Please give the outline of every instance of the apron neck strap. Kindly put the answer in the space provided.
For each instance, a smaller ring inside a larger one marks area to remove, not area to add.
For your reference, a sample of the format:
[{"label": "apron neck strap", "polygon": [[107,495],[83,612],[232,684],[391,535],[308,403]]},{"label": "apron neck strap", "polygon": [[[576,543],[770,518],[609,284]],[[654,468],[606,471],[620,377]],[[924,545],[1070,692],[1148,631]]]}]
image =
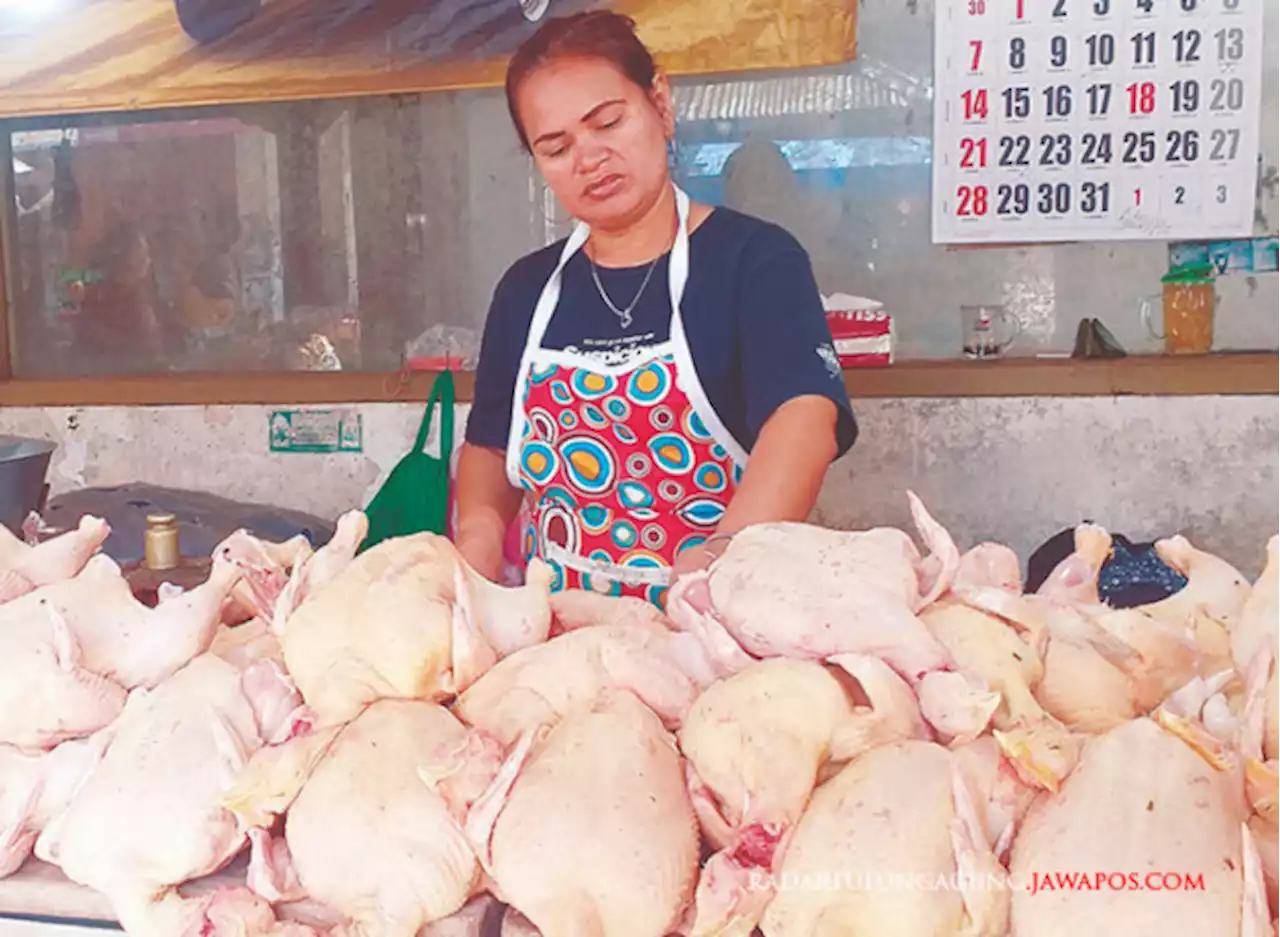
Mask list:
[{"label": "apron neck strap", "polygon": [[[564,245],[556,266],[544,287],[534,311],[527,342],[528,347],[538,347],[559,301],[563,269],[574,255],[585,246],[590,236],[590,227],[584,222],[578,222]],[[673,319],[673,335],[684,337],[679,308],[688,274],[688,220],[691,202],[687,194],[679,186],[672,183],[676,203],[678,227],[669,262],[668,279]]]}]

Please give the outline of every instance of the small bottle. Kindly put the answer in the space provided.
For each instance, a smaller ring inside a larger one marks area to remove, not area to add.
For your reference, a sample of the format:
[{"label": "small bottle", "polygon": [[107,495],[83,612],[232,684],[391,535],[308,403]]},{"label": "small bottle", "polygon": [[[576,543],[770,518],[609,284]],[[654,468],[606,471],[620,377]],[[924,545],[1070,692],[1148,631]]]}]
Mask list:
[{"label": "small bottle", "polygon": [[153,514],[147,516],[147,527],[144,536],[145,565],[152,570],[167,570],[177,568],[180,558],[179,529],[176,517],[172,514]]}]

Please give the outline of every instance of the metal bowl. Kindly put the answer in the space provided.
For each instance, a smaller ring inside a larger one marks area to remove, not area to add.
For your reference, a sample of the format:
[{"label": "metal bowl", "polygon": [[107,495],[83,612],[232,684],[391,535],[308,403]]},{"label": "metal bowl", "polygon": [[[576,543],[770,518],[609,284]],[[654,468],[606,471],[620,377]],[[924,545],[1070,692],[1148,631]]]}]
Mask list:
[{"label": "metal bowl", "polygon": [[57,447],[55,443],[42,439],[0,435],[0,523],[21,537],[21,525],[29,513],[39,509],[43,500],[45,481],[52,455]]}]

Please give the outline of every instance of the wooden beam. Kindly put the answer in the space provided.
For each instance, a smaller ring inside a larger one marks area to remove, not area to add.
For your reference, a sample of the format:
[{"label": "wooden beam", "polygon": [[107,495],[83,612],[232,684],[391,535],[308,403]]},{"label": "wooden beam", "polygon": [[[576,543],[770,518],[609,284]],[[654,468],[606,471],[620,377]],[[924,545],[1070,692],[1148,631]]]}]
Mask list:
[{"label": "wooden beam", "polygon": [[[954,397],[1263,395],[1274,396],[1280,391],[1280,357],[1273,352],[1199,357],[1133,357],[1111,361],[1013,359],[989,363],[961,361],[906,362],[883,368],[846,370],[846,384],[852,398],[950,398]],[[146,406],[244,404],[312,405],[329,403],[418,402],[427,400],[435,374],[420,371],[404,377],[395,373],[319,372],[273,373],[243,374],[182,373],[105,379],[0,381],[0,406]],[[474,391],[474,373],[463,372],[456,375],[458,401],[470,402]]]}]

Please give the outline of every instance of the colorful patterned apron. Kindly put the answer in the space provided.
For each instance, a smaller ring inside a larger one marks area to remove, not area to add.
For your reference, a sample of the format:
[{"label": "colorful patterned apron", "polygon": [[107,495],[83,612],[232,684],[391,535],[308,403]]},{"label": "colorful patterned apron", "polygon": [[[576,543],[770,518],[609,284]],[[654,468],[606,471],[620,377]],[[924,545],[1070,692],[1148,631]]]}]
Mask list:
[{"label": "colorful patterned apron", "polygon": [[589,229],[580,223],[568,240],[536,306],[517,379],[506,459],[508,480],[524,490],[533,510],[523,541],[526,559],[537,555],[556,573],[555,589],[584,588],[607,594],[638,596],[663,607],[671,565],[677,553],[704,542],[714,532],[740,478],[747,455],[714,413],[698,378],[684,332],[680,304],[688,273],[688,196],[677,187],[678,232],[668,265],[672,315],[669,340],[646,348],[622,364],[610,365],[577,353],[543,348],[541,343],[560,297],[563,268],[588,239]]}]

